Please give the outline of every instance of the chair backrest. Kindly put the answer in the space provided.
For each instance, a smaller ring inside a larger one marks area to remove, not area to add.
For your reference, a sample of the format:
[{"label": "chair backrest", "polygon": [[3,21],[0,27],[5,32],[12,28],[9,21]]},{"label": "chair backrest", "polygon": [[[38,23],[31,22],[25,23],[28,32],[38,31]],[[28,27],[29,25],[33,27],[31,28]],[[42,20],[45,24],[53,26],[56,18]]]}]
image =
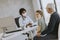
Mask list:
[{"label": "chair backrest", "polygon": [[0,28],[4,29],[5,33],[6,32],[12,31],[17,29],[17,27],[15,23],[15,21],[13,17],[7,17],[3,18],[0,18]]},{"label": "chair backrest", "polygon": [[15,17],[15,22],[18,28],[20,27],[19,22],[19,18],[21,17],[17,17],[16,19]]}]

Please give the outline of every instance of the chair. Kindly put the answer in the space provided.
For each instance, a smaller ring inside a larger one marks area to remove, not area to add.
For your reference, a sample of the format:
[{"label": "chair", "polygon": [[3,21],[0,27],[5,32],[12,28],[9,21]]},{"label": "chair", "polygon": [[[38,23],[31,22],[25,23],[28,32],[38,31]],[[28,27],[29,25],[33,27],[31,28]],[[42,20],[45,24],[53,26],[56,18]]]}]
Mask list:
[{"label": "chair", "polygon": [[16,19],[15,17],[15,22],[18,28],[20,27],[19,24],[19,18],[21,17],[17,17]]}]

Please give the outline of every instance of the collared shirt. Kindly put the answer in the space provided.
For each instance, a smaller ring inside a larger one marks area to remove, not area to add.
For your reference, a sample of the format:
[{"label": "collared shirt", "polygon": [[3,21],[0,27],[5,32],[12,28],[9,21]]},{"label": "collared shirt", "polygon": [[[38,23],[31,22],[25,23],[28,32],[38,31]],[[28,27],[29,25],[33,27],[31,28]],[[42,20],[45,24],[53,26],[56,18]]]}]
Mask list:
[{"label": "collared shirt", "polygon": [[30,23],[33,23],[32,19],[28,16],[25,16],[27,17],[23,19],[22,16],[20,16],[19,21],[19,25],[24,28],[26,28],[26,25]]}]

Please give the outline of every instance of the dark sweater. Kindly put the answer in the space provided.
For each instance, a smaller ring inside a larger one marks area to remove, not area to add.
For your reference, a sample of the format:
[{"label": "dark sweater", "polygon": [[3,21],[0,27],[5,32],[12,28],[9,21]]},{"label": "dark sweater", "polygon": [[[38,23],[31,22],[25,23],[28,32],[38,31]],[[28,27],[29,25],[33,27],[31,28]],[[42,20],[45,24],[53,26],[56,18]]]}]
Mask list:
[{"label": "dark sweater", "polygon": [[58,14],[59,13],[55,12],[51,15],[49,23],[46,30],[41,33],[44,34],[56,34],[57,36],[58,32],[59,20],[60,19]]}]

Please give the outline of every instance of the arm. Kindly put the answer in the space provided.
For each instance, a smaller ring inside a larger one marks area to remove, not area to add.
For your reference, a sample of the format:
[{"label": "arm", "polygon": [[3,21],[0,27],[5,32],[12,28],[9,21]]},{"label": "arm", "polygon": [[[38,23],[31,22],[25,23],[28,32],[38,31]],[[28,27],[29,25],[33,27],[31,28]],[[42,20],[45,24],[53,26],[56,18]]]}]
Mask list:
[{"label": "arm", "polygon": [[19,21],[19,26],[22,28],[24,26],[22,22],[22,18],[20,16]]},{"label": "arm", "polygon": [[53,15],[52,17],[51,15],[50,23],[49,21],[47,32],[48,33],[52,32],[54,30],[58,17],[57,15]]},{"label": "arm", "polygon": [[31,18],[29,16],[28,18],[29,22],[28,23],[26,26],[27,27],[28,26],[32,26],[33,22]]}]

